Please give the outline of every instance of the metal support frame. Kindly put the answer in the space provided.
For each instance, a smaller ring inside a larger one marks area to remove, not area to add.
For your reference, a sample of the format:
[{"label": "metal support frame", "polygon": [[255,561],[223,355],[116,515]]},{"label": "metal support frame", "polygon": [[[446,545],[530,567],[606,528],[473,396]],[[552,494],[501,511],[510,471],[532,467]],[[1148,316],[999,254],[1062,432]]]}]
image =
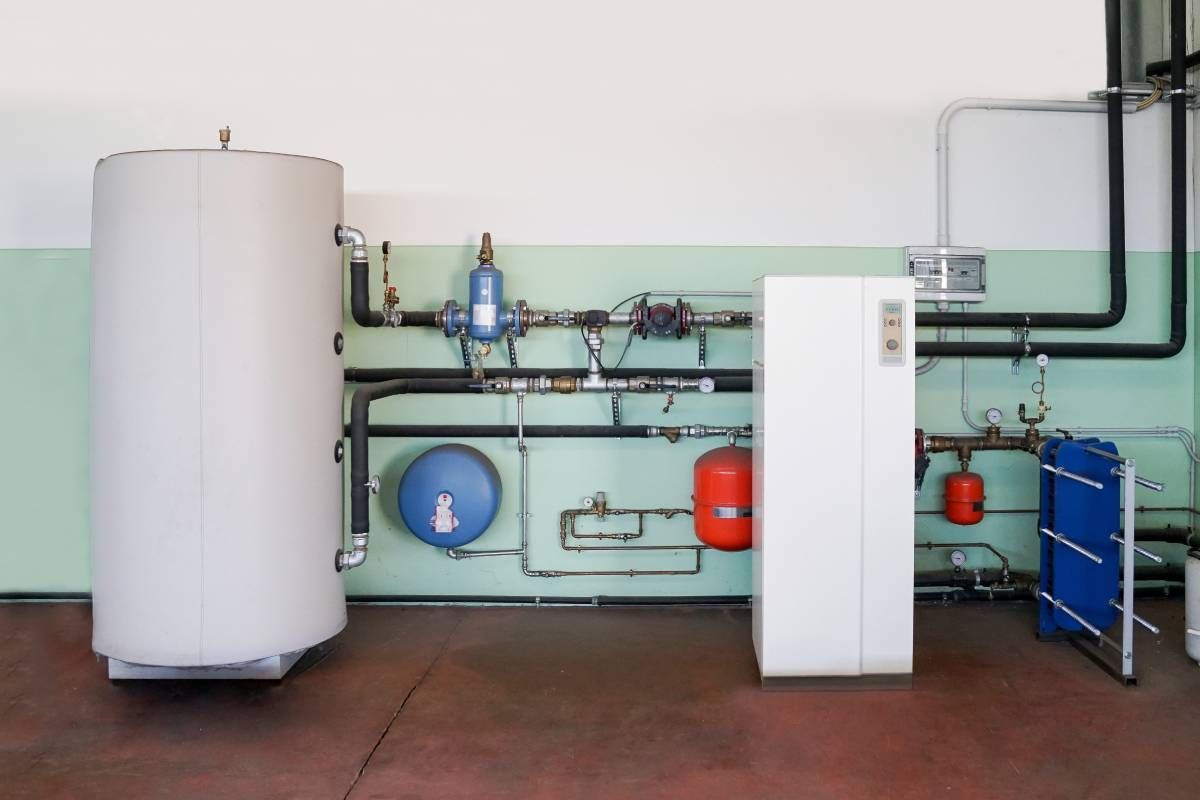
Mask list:
[{"label": "metal support frame", "polygon": [[[1138,476],[1135,458],[1116,455],[1096,447],[1086,447],[1087,452],[1117,463],[1109,473],[1114,477],[1123,480],[1123,532],[1110,534],[1110,539],[1120,545],[1122,557],[1121,600],[1111,599],[1109,604],[1121,614],[1120,640],[1116,641],[1059,600],[1043,591],[1041,597],[1078,622],[1090,636],[1077,632],[1043,635],[1042,640],[1066,640],[1081,651],[1125,686],[1137,686],[1134,657],[1134,629],[1137,624],[1157,635],[1159,628],[1134,611],[1136,556],[1141,555],[1161,563],[1161,557],[1136,545],[1136,490],[1139,485],[1161,493],[1165,487],[1162,483]],[[1044,469],[1065,478],[1099,488],[1100,482],[1043,464]],[[1098,558],[1052,531],[1041,529],[1041,533],[1057,540],[1099,563]],[[1110,651],[1118,653],[1120,658],[1113,660]]]}]

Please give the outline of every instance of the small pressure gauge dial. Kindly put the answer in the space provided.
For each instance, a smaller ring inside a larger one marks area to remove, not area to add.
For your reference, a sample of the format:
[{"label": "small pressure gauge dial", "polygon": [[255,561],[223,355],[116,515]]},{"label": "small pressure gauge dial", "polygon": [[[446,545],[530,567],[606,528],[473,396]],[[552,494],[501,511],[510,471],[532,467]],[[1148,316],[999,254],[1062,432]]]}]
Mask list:
[{"label": "small pressure gauge dial", "polygon": [[703,377],[699,379],[697,386],[698,391],[705,394],[712,393],[715,389],[715,380],[710,377]]},{"label": "small pressure gauge dial", "polygon": [[998,425],[1002,418],[1002,412],[997,408],[993,407],[986,410],[986,418],[989,424],[994,425]]},{"label": "small pressure gauge dial", "polygon": [[1039,367],[1047,367],[1049,359],[1047,355],[1043,354],[1039,354],[1036,358],[1036,362]]},{"label": "small pressure gauge dial", "polygon": [[964,551],[957,549],[953,549],[950,554],[950,559],[951,563],[956,569],[960,569],[965,565],[967,558]]}]

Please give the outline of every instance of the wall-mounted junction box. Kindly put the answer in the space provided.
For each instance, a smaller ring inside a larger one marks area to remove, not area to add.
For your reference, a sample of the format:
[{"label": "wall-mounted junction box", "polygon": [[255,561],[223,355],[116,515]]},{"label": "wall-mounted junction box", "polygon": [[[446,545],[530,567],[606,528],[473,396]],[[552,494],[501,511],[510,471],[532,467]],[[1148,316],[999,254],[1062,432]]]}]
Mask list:
[{"label": "wall-mounted junction box", "polygon": [[916,300],[942,303],[955,302],[976,303],[986,300],[986,251],[982,248],[942,246],[927,247],[906,247],[905,252],[906,274],[915,279]]}]

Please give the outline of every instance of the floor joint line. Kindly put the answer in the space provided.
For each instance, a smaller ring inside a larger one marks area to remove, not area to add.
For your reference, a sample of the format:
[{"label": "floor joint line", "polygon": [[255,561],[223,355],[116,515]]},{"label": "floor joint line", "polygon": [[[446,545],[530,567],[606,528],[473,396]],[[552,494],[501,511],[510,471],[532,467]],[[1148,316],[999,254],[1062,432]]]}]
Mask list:
[{"label": "floor joint line", "polygon": [[451,639],[461,624],[464,616],[460,613],[452,628],[444,639],[439,649],[424,672],[419,676],[398,706],[360,766],[355,776],[342,799],[348,800],[362,777],[369,763],[383,742],[401,713],[418,688],[432,671],[445,652]]}]

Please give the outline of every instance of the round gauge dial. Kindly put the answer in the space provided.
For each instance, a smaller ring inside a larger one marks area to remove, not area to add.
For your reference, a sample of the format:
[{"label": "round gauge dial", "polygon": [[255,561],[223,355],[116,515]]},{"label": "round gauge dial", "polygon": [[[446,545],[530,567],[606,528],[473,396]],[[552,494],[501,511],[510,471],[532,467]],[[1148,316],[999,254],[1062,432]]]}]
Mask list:
[{"label": "round gauge dial", "polygon": [[715,380],[710,377],[703,377],[699,379],[697,386],[699,392],[706,394],[711,393],[715,390]]},{"label": "round gauge dial", "polygon": [[998,408],[992,407],[987,410],[986,414],[986,418],[990,425],[995,425],[999,424],[1002,418],[1002,413]]},{"label": "round gauge dial", "polygon": [[956,549],[951,551],[950,556],[950,561],[955,568],[961,568],[965,565],[967,558],[965,553],[961,550]]},{"label": "round gauge dial", "polygon": [[1048,365],[1049,360],[1047,355],[1043,354],[1039,354],[1036,358],[1036,362],[1039,367],[1044,367]]}]

